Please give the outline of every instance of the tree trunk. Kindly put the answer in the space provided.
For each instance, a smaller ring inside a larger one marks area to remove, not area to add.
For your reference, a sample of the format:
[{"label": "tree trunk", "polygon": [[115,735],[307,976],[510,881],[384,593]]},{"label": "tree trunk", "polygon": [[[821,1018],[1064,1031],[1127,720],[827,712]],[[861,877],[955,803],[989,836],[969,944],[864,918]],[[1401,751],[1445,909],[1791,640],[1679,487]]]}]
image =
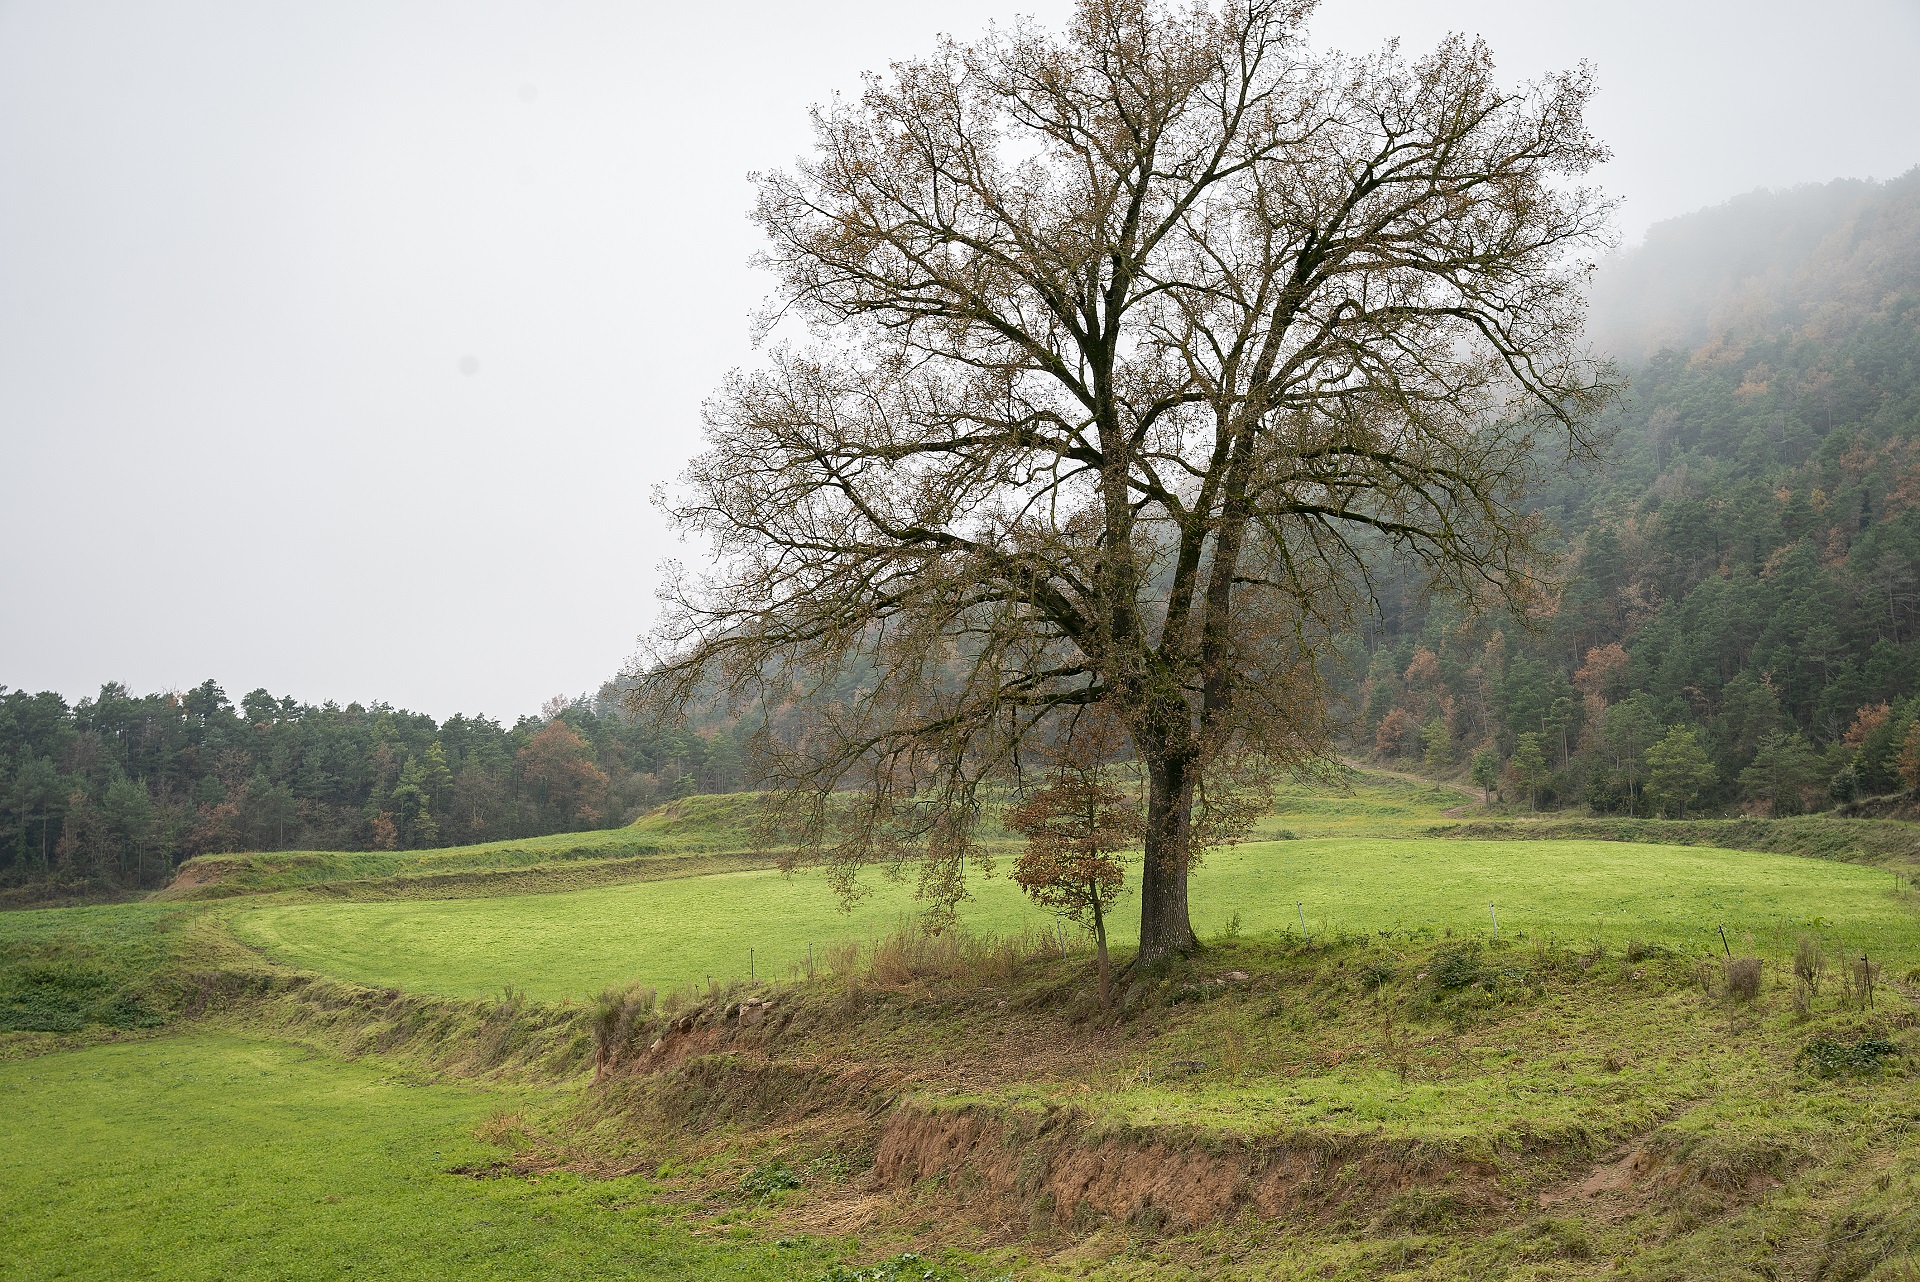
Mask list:
[{"label": "tree trunk", "polygon": [[1141,885],[1141,921],[1138,962],[1148,964],[1170,955],[1191,952],[1196,944],[1188,912],[1187,881],[1195,771],[1190,759],[1168,758],[1147,762],[1150,788]]},{"label": "tree trunk", "polygon": [[1091,906],[1097,953],[1099,999],[1102,1010],[1111,1008],[1110,963],[1103,915],[1099,895],[1099,890],[1097,886],[1092,889]]}]

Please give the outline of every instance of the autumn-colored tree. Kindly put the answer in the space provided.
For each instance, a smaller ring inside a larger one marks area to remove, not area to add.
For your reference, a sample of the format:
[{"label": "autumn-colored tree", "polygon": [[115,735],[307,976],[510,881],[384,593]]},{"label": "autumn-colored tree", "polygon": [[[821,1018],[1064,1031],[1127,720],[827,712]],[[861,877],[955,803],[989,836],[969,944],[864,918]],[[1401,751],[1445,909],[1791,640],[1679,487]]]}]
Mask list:
[{"label": "autumn-colored tree", "polygon": [[1375,754],[1381,757],[1396,757],[1410,755],[1410,746],[1420,726],[1412,714],[1402,707],[1393,707],[1382,719],[1375,736]]},{"label": "autumn-colored tree", "polygon": [[1437,698],[1445,689],[1437,655],[1429,648],[1422,646],[1416,649],[1403,676],[1411,712],[1417,721],[1427,718]]},{"label": "autumn-colored tree", "polygon": [[1583,664],[1572,676],[1572,684],[1587,700],[1597,701],[1601,710],[1626,695],[1630,657],[1618,642],[1610,642],[1605,645],[1589,648],[1585,654]]},{"label": "autumn-colored tree", "polygon": [[369,822],[370,830],[370,847],[375,850],[392,850],[398,847],[398,831],[390,812],[380,811],[375,814]]},{"label": "autumn-colored tree", "polygon": [[1628,693],[1629,657],[1625,649],[1616,641],[1587,649],[1582,664],[1571,677],[1572,684],[1581,696],[1584,725],[1583,739],[1588,747],[1598,747],[1603,741],[1606,709]]},{"label": "autumn-colored tree", "polygon": [[1144,824],[1137,797],[1111,783],[1104,754],[1118,736],[1088,732],[1072,740],[1062,749],[1049,781],[1007,812],[1006,825],[1026,838],[1026,847],[1014,864],[1013,879],[1041,906],[1090,930],[1095,939],[1100,1003],[1110,1005],[1111,984],[1105,913],[1124,888],[1125,870],[1118,854],[1139,840]]},{"label": "autumn-colored tree", "polygon": [[187,848],[191,853],[230,853],[242,848],[244,827],[240,804],[232,799],[199,806],[186,842]]},{"label": "autumn-colored tree", "polygon": [[1916,719],[1905,735],[1896,763],[1896,770],[1903,784],[1909,789],[1920,788],[1920,719]]},{"label": "autumn-colored tree", "polygon": [[1878,731],[1887,725],[1892,715],[1891,705],[1884,701],[1876,705],[1864,706],[1858,709],[1852,722],[1844,734],[1844,743],[1858,750]]},{"label": "autumn-colored tree", "polygon": [[576,829],[590,828],[599,823],[607,803],[608,779],[594,763],[587,742],[564,720],[554,719],[534,735],[515,757],[522,781],[531,792],[536,806],[557,818],[565,826]]}]

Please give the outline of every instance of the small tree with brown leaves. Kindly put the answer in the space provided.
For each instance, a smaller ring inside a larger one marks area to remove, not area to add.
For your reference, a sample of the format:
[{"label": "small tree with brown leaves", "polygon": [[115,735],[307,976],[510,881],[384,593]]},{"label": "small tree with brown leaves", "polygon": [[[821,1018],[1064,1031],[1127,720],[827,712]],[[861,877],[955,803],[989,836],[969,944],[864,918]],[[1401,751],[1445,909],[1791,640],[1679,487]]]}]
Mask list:
[{"label": "small tree with brown leaves", "polygon": [[1582,452],[1611,377],[1580,350],[1584,281],[1608,208],[1579,178],[1606,155],[1582,123],[1591,81],[1584,69],[1504,88],[1484,45],[1451,37],[1426,56],[1314,54],[1302,39],[1312,0],[1225,0],[1216,8],[1151,0],[1081,0],[1059,35],[1024,22],[971,43],[950,40],[816,112],[814,153],[793,170],[762,175],[755,213],[778,286],[766,323],[809,326],[814,341],[731,377],[707,408],[708,451],[695,460],[670,508],[681,529],[712,541],[708,571],[673,576],[667,616],[635,676],[634,705],[653,712],[720,694],[762,712],[765,772],[787,801],[782,824],[849,895],[864,864],[921,860],[921,892],[938,906],[957,901],[985,789],[1010,776],[1022,746],[1094,704],[1113,710],[1146,777],[1139,946],[1148,960],[1194,947],[1186,885],[1222,778],[1330,759],[1319,657],[1367,600],[1366,569],[1390,554],[1418,564],[1437,588],[1526,607],[1539,598],[1529,494],[1545,427]]},{"label": "small tree with brown leaves", "polygon": [[1111,973],[1105,922],[1106,912],[1124,889],[1125,870],[1119,854],[1139,840],[1145,826],[1137,798],[1109,781],[1109,767],[1099,758],[1103,744],[1097,736],[1080,736],[1062,752],[1051,782],[1008,811],[1005,823],[1026,838],[1026,848],[1016,861],[1012,877],[1040,906],[1091,931],[1096,945],[1100,1004],[1110,1005]]}]

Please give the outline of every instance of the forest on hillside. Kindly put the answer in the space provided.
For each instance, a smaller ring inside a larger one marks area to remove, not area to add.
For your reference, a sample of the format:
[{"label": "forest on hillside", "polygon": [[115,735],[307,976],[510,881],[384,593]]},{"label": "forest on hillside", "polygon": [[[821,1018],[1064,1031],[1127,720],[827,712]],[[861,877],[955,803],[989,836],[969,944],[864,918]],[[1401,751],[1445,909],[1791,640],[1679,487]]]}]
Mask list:
[{"label": "forest on hillside", "polygon": [[1348,646],[1344,693],[1355,750],[1470,776],[1524,806],[1587,806],[1600,813],[1800,812],[1920,783],[1920,169],[1888,183],[1844,182],[1751,196],[1653,228],[1642,247],[1604,269],[1595,289],[1594,331],[1602,347],[1623,354],[1630,389],[1610,413],[1616,441],[1606,467],[1557,479],[1541,500],[1564,540],[1564,589],[1552,614],[1527,628],[1510,619],[1468,619],[1446,602],[1423,600],[1409,582],[1383,574],[1378,619]]},{"label": "forest on hillside", "polygon": [[288,849],[416,849],[614,826],[671,797],[743,787],[739,746],[734,733],[646,726],[626,715],[611,685],[592,698],[561,701],[508,727],[485,717],[434,718],[380,704],[304,704],[257,689],[234,704],[212,680],[187,691],[136,695],[117,683],[70,706],[59,694],[0,690],[0,884],[51,882],[71,886],[150,886],[165,882],[179,861],[202,853]]}]

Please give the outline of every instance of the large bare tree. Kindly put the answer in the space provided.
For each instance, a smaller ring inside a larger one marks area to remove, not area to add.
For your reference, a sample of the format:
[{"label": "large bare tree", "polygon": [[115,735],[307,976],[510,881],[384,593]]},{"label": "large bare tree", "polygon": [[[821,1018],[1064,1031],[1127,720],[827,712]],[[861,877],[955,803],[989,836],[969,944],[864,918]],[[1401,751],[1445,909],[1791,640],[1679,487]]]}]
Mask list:
[{"label": "large bare tree", "polygon": [[903,63],[815,113],[816,149],[792,170],[760,175],[756,210],[778,286],[762,332],[807,327],[803,344],[771,343],[763,366],[733,375],[707,407],[708,442],[670,506],[682,529],[711,543],[712,564],[673,575],[667,615],[632,689],[636,706],[672,706],[716,689],[762,710],[762,746],[802,840],[850,892],[856,868],[877,861],[919,859],[923,891],[938,904],[955,899],[986,786],[1018,769],[1022,741],[1070,731],[1072,711],[1099,704],[1125,728],[1148,791],[1139,946],[1145,960],[1193,946],[1185,885],[1227,774],[1297,766],[1326,751],[1320,656],[1365,597],[1365,566],[1384,554],[1412,559],[1439,588],[1525,606],[1534,598],[1537,525],[1523,504],[1545,431],[1574,454],[1594,447],[1587,425],[1610,390],[1607,371],[1580,355],[1583,288],[1607,203],[1579,180],[1605,155],[1582,123],[1591,80],[1584,68],[1507,90],[1482,44],[1451,38],[1426,57],[1317,55],[1302,40],[1311,0],[1232,0],[1215,11],[1132,0],[1082,0],[1062,35],[1025,24]]}]

